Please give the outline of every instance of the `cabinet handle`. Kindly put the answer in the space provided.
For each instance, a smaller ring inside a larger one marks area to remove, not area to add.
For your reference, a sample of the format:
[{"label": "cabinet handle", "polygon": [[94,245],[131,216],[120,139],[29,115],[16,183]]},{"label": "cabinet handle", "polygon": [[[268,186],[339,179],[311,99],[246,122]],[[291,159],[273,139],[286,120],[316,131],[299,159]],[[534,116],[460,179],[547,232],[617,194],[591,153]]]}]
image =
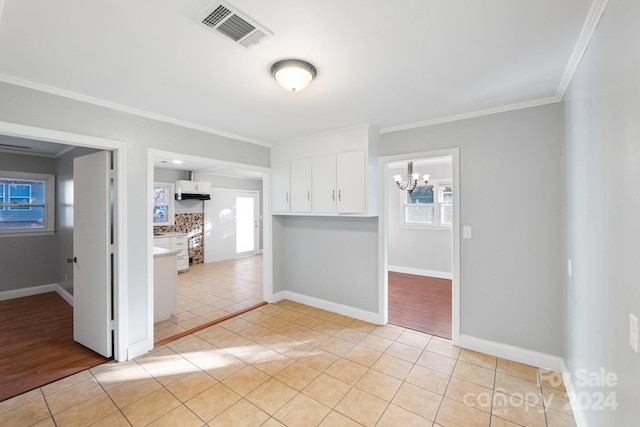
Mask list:
[{"label": "cabinet handle", "polygon": [[332,190],[332,201],[334,202],[336,201],[335,196],[335,190],[336,189]]},{"label": "cabinet handle", "polygon": [[307,198],[310,203],[310,190],[308,190],[307,194]]},{"label": "cabinet handle", "polygon": [[67,258],[66,261],[68,263],[77,263],[77,257],[74,256],[73,258]]},{"label": "cabinet handle", "polygon": [[341,201],[341,190],[339,190],[338,193],[338,201]]},{"label": "cabinet handle", "polygon": [[285,195],[286,202],[289,202],[288,193],[287,191],[286,193],[286,197]]}]

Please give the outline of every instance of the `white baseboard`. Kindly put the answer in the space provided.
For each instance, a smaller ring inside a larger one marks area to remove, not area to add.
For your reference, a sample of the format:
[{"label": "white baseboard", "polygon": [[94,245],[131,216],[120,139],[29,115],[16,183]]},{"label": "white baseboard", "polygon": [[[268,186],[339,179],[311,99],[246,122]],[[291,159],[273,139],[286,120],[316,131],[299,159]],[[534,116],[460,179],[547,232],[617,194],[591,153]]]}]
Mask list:
[{"label": "white baseboard", "polygon": [[148,340],[145,340],[128,346],[127,351],[127,360],[131,360],[135,358],[145,354],[152,350],[154,347],[153,343]]},{"label": "white baseboard", "polygon": [[518,347],[461,334],[458,342],[460,347],[480,352],[521,363],[556,372],[563,372],[564,364],[561,357],[551,355],[539,352]]},{"label": "white baseboard", "polygon": [[562,377],[566,392],[570,402],[576,424],[577,427],[588,427],[588,424],[584,415],[583,411],[578,395],[577,391],[574,386],[571,377],[571,375],[566,366],[564,361],[562,361]]},{"label": "white baseboard", "polygon": [[56,284],[56,286],[55,290],[69,305],[73,306],[73,295],[69,293],[66,289],[62,288],[59,284]]},{"label": "white baseboard", "polygon": [[421,276],[431,277],[452,280],[452,272],[446,272],[430,270],[421,269],[391,265],[388,266],[388,271]]},{"label": "white baseboard", "polygon": [[285,299],[314,307],[357,319],[365,321],[370,323],[379,324],[379,316],[377,312],[372,312],[345,305],[293,292],[289,291],[282,291],[273,295],[273,301],[276,302]]},{"label": "white baseboard", "polygon": [[52,292],[56,291],[57,282],[52,284],[42,285],[19,289],[4,291],[0,292],[0,300],[6,300],[23,297],[41,294],[43,293]]}]

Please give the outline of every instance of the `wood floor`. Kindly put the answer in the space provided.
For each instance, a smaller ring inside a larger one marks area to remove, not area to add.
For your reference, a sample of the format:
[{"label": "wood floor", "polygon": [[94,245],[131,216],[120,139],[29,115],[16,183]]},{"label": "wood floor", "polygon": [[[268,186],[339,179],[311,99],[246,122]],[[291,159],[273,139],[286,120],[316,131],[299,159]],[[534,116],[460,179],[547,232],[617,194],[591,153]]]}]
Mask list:
[{"label": "wood floor", "polygon": [[393,272],[389,272],[388,289],[388,306],[389,322],[398,325],[446,338],[451,339],[452,325],[451,313],[452,305],[451,280],[406,274]]},{"label": "wood floor", "polygon": [[0,301],[0,401],[105,362],[107,359],[73,341],[73,308],[55,292],[8,300]]}]

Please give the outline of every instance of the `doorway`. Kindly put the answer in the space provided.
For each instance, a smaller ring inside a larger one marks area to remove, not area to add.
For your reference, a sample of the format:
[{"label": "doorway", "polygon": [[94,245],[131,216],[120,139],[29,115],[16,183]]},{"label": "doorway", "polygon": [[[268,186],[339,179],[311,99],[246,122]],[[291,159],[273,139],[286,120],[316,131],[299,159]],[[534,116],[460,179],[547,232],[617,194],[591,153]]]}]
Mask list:
[{"label": "doorway", "polygon": [[[380,302],[381,320],[451,339],[456,343],[459,335],[459,197],[460,192],[458,149],[449,149],[384,157],[379,159],[380,173],[380,257],[381,269]],[[394,175],[400,175],[404,184],[407,180],[408,161],[414,161],[414,172],[420,174],[419,187],[412,191],[397,188]],[[425,186],[422,175],[430,175]],[[422,328],[430,324],[429,329]]]},{"label": "doorway", "polygon": [[236,217],[236,257],[241,257],[245,256],[256,255],[258,251],[259,241],[259,194],[256,192],[237,192],[235,197]]}]

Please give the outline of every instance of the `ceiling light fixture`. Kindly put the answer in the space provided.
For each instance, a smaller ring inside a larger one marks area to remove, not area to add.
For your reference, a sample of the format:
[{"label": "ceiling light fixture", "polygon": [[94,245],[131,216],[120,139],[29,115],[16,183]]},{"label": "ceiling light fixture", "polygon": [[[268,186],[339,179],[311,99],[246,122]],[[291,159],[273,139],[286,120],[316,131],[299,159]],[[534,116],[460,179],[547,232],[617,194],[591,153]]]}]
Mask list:
[{"label": "ceiling light fixture", "polygon": [[317,69],[311,63],[297,59],[284,59],[273,64],[271,68],[271,74],[282,87],[293,92],[299,91],[305,88],[317,75]]},{"label": "ceiling light fixture", "polygon": [[409,161],[407,168],[407,180],[404,184],[402,181],[402,176],[398,174],[393,177],[397,185],[400,190],[405,191],[405,190],[410,194],[418,187],[426,186],[429,180],[430,175],[423,175],[423,182],[419,184],[418,183],[421,174],[413,172],[413,161]]}]

